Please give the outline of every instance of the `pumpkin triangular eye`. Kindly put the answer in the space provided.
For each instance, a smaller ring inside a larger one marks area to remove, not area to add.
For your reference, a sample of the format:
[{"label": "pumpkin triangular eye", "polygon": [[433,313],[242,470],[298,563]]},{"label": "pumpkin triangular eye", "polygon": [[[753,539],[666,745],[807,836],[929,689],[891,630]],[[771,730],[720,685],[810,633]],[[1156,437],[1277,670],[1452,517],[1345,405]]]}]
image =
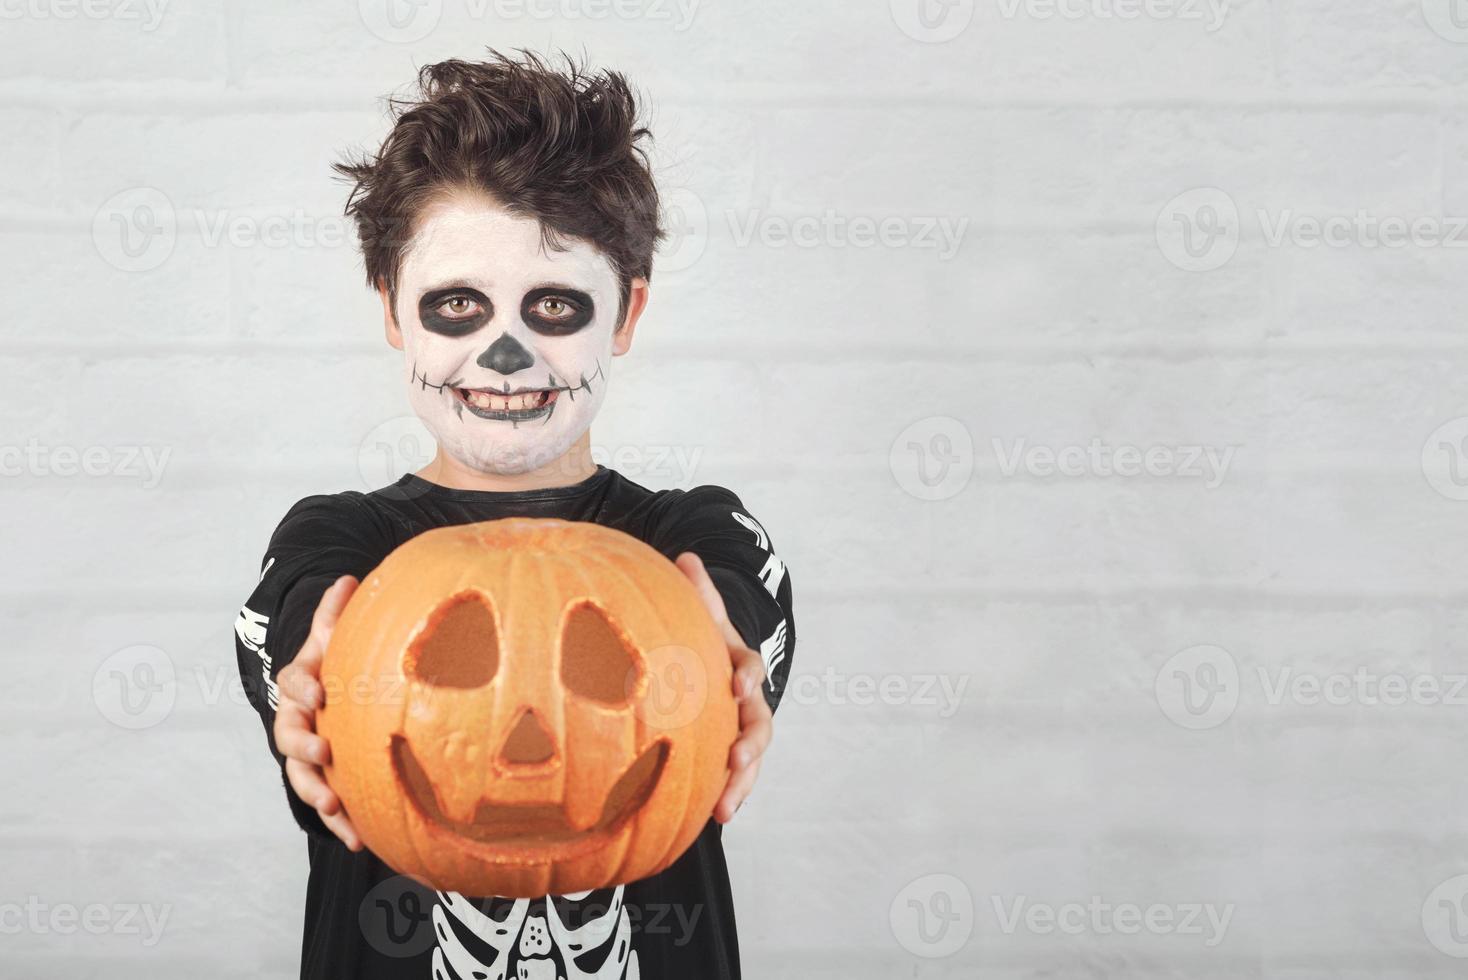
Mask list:
[{"label": "pumpkin triangular eye", "polygon": [[484,596],[476,591],[453,596],[435,610],[423,631],[407,651],[404,667],[408,677],[430,685],[454,688],[477,688],[489,683],[497,673],[499,661],[498,637],[493,612]]},{"label": "pumpkin triangular eye", "polygon": [[561,639],[561,680],[571,693],[608,705],[626,704],[638,680],[643,660],[624,635],[595,604],[584,602],[573,607],[567,615]]}]

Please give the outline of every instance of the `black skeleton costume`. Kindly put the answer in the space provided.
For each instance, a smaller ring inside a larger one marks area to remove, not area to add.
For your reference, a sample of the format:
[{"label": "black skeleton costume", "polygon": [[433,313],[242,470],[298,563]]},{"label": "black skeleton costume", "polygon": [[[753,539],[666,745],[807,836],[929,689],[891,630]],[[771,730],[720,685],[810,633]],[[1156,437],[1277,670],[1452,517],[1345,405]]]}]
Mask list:
[{"label": "black skeleton costume", "polygon": [[[310,864],[302,955],[302,976],[324,980],[419,977],[441,980],[575,980],[641,977],[647,980],[709,980],[740,976],[735,919],[719,824],[711,820],[686,854],[661,874],[622,886],[584,894],[515,900],[433,892],[395,873],[369,852],[350,853],[286,783],[287,799],[296,820],[307,833]],[[302,645],[321,594],[341,574],[365,577],[394,547],[430,528],[514,516],[598,522],[636,536],[670,559],[687,550],[700,555],[742,639],[761,654],[769,677],[763,692],[772,709],[778,704],[789,672],[795,639],[790,578],[762,526],[730,491],[709,485],[685,491],[652,492],[602,466],[594,475],[572,486],[513,492],[450,490],[410,474],[373,493],[347,492],[306,497],[290,509],[271,538],[257,586],[238,616],[235,644],[239,668],[250,702],[260,714],[276,761],[285,766],[271,736],[277,698],[274,680]]]}]

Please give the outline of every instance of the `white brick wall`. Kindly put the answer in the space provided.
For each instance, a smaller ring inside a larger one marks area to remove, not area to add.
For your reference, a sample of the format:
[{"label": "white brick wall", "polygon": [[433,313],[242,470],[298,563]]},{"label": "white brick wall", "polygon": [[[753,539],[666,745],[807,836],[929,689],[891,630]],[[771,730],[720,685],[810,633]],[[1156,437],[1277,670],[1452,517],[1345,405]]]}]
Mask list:
[{"label": "white brick wall", "polygon": [[[0,5],[0,248],[11,306],[0,325],[6,535],[0,589],[7,627],[0,719],[8,763],[0,811],[0,975],[23,977],[293,977],[306,866],[256,720],[234,691],[230,626],[271,528],[300,495],[385,482],[406,409],[327,164],[384,132],[378,97],[409,82],[416,66],[497,46],[568,47],[626,71],[651,97],[663,185],[691,231],[670,247],[633,355],[622,362],[596,438],[647,484],[723,483],[737,490],[772,533],[798,587],[797,673],[757,795],[728,833],[747,976],[758,978],[1020,977],[1451,977],[1468,951],[1468,779],[1459,760],[1467,726],[1463,543],[1468,457],[1468,418],[1468,233],[1452,222],[1468,218],[1468,5],[1461,0],[1239,0],[1223,10],[1199,0],[932,0],[932,32],[916,29],[916,1],[625,0],[624,15],[590,17],[597,0],[429,0],[403,33],[375,32],[380,3],[26,2]],[[1222,476],[1063,474],[1006,462],[1015,446],[1083,450],[1231,451]],[[1358,216],[1421,225],[1414,244],[1378,248],[1355,226],[1325,246],[1272,238],[1277,224]],[[1116,931],[1110,913],[1066,905],[1128,904],[1181,918],[1194,903],[1228,916],[1226,929]],[[165,913],[161,934],[71,923],[94,904]],[[114,707],[122,682],[156,688],[136,731]],[[124,239],[118,219],[174,221],[176,234]],[[890,220],[887,244],[852,244],[849,223]],[[1426,686],[1398,705],[1374,697],[1381,677]],[[88,452],[105,476],[68,475],[67,453]],[[913,694],[930,679],[962,694],[956,703]],[[644,471],[667,448],[694,468]],[[1313,704],[1311,683],[1327,685],[1338,704]],[[146,449],[162,471],[123,463]]]}]

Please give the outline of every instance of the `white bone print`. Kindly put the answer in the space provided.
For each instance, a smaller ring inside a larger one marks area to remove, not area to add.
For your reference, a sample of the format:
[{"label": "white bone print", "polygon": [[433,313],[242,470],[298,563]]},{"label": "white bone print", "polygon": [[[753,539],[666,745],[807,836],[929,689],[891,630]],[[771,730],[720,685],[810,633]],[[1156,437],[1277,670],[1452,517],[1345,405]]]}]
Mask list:
[{"label": "white bone print", "polygon": [[[530,904],[526,899],[516,900],[505,920],[500,922],[483,913],[458,892],[438,892],[439,903],[432,910],[433,924],[438,943],[433,960],[433,980],[453,980],[454,976],[479,980],[505,980],[510,951],[514,946]],[[480,963],[465,947],[449,924],[445,909],[471,932],[497,952],[492,968]],[[454,968],[452,974],[443,969],[445,961]]]},{"label": "white bone print", "polygon": [[772,687],[773,683],[773,676],[776,666],[784,660],[787,629],[786,621],[783,617],[773,633],[761,643],[759,652],[763,662],[766,676]]},{"label": "white bone print", "polygon": [[[279,695],[277,685],[271,677],[272,666],[272,658],[265,648],[268,632],[269,618],[252,610],[247,606],[242,606],[235,623],[235,631],[240,641],[245,648],[257,654],[261,661],[263,682],[267,693],[267,703],[272,710],[278,710]],[[258,580],[262,581],[275,562],[275,558],[271,556],[263,567]]]},{"label": "white bone print", "polygon": [[[754,533],[756,537],[756,545],[767,552],[768,557],[758,576],[769,594],[778,601],[778,592],[787,570],[782,560],[771,551],[768,535],[758,521],[747,515],[734,510],[731,515],[735,521]],[[766,684],[773,692],[775,683],[774,674],[775,667],[784,660],[788,627],[786,619],[782,618],[776,628],[760,644],[760,654],[765,668]]]},{"label": "white bone print", "polygon": [[[614,980],[625,977],[637,977],[636,954],[630,948],[630,924],[623,910],[623,886],[618,886],[606,914],[574,930],[565,926],[556,912],[551,897],[547,896],[548,921],[557,945],[571,955],[565,957],[566,967],[566,980]],[[583,972],[576,967],[574,958],[587,950],[601,948],[610,938],[616,944],[600,969],[593,973]],[[627,969],[629,960],[632,965],[631,973]]]},{"label": "white bone print", "polygon": [[786,573],[786,566],[780,558],[772,553],[770,553],[766,562],[759,573],[759,577],[770,595],[778,600],[778,591]]},{"label": "white bone print", "polygon": [[731,515],[733,519],[756,535],[756,545],[763,550],[769,551],[770,547],[768,535],[758,521],[741,512],[733,511]]},{"label": "white bone print", "polygon": [[[515,980],[640,980],[637,954],[631,950],[631,924],[623,903],[624,886],[616,887],[606,912],[573,929],[563,924],[553,896],[546,896],[543,906],[533,909],[531,900],[517,899],[503,922],[493,919],[457,892],[440,892],[432,914],[438,946],[433,953],[433,980],[504,980],[512,975]],[[467,947],[450,923],[455,922],[496,951],[492,965],[481,962]],[[590,951],[606,948],[612,944],[601,967],[594,972],[582,971],[576,964],[577,958]],[[581,900],[591,893],[562,896],[561,900]]]}]

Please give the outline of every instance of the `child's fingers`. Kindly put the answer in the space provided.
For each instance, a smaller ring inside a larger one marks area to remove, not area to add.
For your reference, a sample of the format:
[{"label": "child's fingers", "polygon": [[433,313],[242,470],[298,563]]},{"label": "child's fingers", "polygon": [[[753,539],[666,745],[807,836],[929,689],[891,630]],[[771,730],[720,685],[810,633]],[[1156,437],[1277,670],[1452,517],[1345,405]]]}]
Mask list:
[{"label": "child's fingers", "polygon": [[300,798],[324,816],[337,811],[340,807],[339,799],[326,783],[321,768],[294,758],[287,758],[285,766],[286,775],[291,787]]},{"label": "child's fingers", "polygon": [[363,846],[360,836],[344,810],[328,815],[322,815],[323,822],[343,843],[349,850],[354,852],[362,850]]},{"label": "child's fingers", "polygon": [[273,720],[271,733],[279,750],[286,755],[293,755],[297,753],[288,751],[283,746],[291,742],[295,734],[299,732],[313,733],[314,729],[313,719],[314,713],[312,709],[287,696],[282,695]]},{"label": "child's fingers", "polygon": [[747,701],[758,693],[766,678],[763,662],[758,654],[741,644],[737,646],[731,646],[730,651],[734,666],[733,683],[733,693],[741,703]]},{"label": "child's fingers", "polygon": [[299,656],[296,661],[286,665],[280,672],[277,678],[277,687],[282,696],[282,705],[289,701],[307,709],[313,711],[322,707],[324,701],[320,682],[312,668],[319,672],[320,657],[308,658],[306,662],[301,662]]},{"label": "child's fingers", "polygon": [[741,718],[741,734],[731,747],[729,761],[730,768],[736,772],[757,762],[768,748],[773,736],[773,724],[767,706],[762,714],[752,714],[750,719]]},{"label": "child's fingers", "polygon": [[[309,651],[312,661],[323,655],[337,621],[358,584],[358,580],[351,576],[340,576],[323,594],[313,615],[310,633],[297,659]],[[319,663],[315,667],[319,672]]]},{"label": "child's fingers", "polygon": [[348,601],[359,583],[354,576],[341,576],[324,592],[314,612],[309,634],[296,656],[277,676],[277,685],[282,695],[273,728],[277,747],[286,758],[285,770],[288,781],[297,795],[316,810],[324,825],[352,852],[363,849],[361,838],[342,806],[339,798],[326,782],[321,767],[330,761],[330,747],[326,740],[314,733],[314,711],[324,705],[324,690],[319,680],[322,661],[333,630]]},{"label": "child's fingers", "polygon": [[360,836],[341,805],[340,799],[325,781],[320,769],[289,757],[286,763],[287,777],[298,796],[316,810],[324,825],[352,851],[359,851],[363,846]]},{"label": "child's fingers", "polygon": [[754,764],[735,773],[716,806],[714,816],[720,824],[729,822],[742,804],[748,797],[756,781],[761,763],[757,759]]},{"label": "child's fingers", "polygon": [[684,552],[678,556],[675,563],[695,587],[701,600],[720,629],[737,669],[749,656],[759,665],[759,678],[750,684],[748,678],[742,678],[736,673],[733,683],[735,696],[741,700],[753,693],[764,680],[762,663],[757,655],[747,649],[743,639],[728,618],[727,609],[721,596],[699,557],[694,552]]},{"label": "child's fingers", "polygon": [[341,576],[323,594],[313,615],[311,628],[306,639],[291,662],[284,666],[277,677],[277,686],[282,695],[313,711],[324,706],[324,693],[319,678],[324,654],[332,632],[347,602],[357,586],[357,580],[351,576]]},{"label": "child's fingers", "polygon": [[[699,556],[692,552],[682,552],[674,562],[677,566],[693,584],[701,599],[715,621],[722,628],[728,625],[727,612],[722,598],[707,572]],[[725,630],[726,639],[729,633]]]},{"label": "child's fingers", "polygon": [[304,716],[303,710],[287,701],[282,701],[277,715],[274,731],[276,747],[283,756],[316,766],[324,766],[330,762],[330,749],[326,740],[312,731],[307,722],[300,716]]}]

